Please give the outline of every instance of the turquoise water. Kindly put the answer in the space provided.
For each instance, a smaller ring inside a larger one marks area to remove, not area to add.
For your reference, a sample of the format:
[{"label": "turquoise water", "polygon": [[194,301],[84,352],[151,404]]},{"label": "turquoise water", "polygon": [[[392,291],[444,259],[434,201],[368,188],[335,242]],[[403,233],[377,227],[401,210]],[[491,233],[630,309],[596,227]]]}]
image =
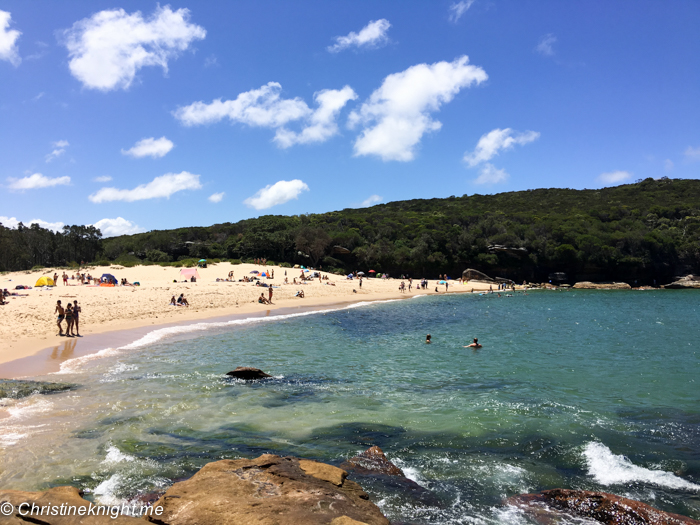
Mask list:
[{"label": "turquoise water", "polygon": [[[507,297],[469,295],[429,296],[318,313],[157,332],[128,348],[104,351],[99,357],[67,362],[62,373],[39,378],[81,384],[72,392],[5,402],[9,417],[0,420],[2,439],[0,486],[32,489],[68,483],[92,490],[95,500],[114,502],[159,489],[192,474],[205,463],[222,458],[253,457],[266,452],[312,458],[336,464],[375,444],[427,491],[413,496],[399,483],[388,485],[369,479],[358,479],[391,520],[409,523],[530,523],[527,517],[502,503],[507,496],[557,487],[601,490],[638,499],[663,509],[700,519],[700,361],[699,356],[700,294],[693,291],[541,291]],[[225,378],[224,373],[238,366],[256,366],[276,376],[267,382],[248,384]],[[484,346],[478,350],[463,348],[475,336]],[[433,344],[424,344],[426,333],[432,333]]]}]

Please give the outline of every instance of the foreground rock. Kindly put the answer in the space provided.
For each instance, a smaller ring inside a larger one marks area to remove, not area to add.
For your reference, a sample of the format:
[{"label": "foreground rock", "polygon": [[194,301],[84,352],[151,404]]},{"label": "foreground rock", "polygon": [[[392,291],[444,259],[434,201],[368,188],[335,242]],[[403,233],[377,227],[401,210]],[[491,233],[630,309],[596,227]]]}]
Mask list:
[{"label": "foreground rock", "polygon": [[19,398],[26,397],[34,393],[47,394],[61,392],[75,388],[77,385],[66,383],[60,383],[24,380],[0,379],[0,398]]},{"label": "foreground rock", "polygon": [[574,283],[573,289],[589,289],[620,290],[627,290],[632,288],[629,284],[620,282],[615,283],[613,282],[595,283],[588,281]]},{"label": "foreground rock", "polygon": [[670,289],[700,289],[700,276],[688,275],[679,279],[672,283],[663,286],[663,288]]},{"label": "foreground rock", "polygon": [[561,512],[578,517],[593,519],[601,523],[612,525],[700,525],[700,521],[683,516],[662,511],[641,502],[606,493],[578,490],[554,489],[545,491],[538,494],[528,494],[515,496],[508,499],[506,503],[519,507],[539,521],[545,523],[555,522],[557,517]]},{"label": "foreground rock", "polygon": [[244,380],[257,380],[274,377],[259,369],[250,367],[237,367],[236,369],[227,373],[226,375],[232,377]]},{"label": "foreground rock", "polygon": [[[117,515],[113,519],[108,510],[105,514],[98,515],[82,516],[77,514],[79,508],[88,509],[91,505],[94,513],[94,505],[81,497],[80,491],[74,487],[64,486],[62,487],[55,487],[43,492],[28,492],[9,490],[0,490],[0,507],[3,511],[0,517],[0,524],[23,525],[30,523],[53,525],[76,525],[83,524],[106,525],[110,524],[121,525],[134,525],[143,524],[142,520],[133,517]],[[39,508],[43,507],[43,512],[39,510],[31,511],[32,504]],[[9,507],[8,503],[14,507],[9,515],[5,514]],[[65,515],[71,513],[67,508],[75,507],[77,511],[72,511],[73,515]],[[60,509],[62,504],[64,510]]]},{"label": "foreground rock", "polygon": [[374,446],[344,462],[339,467],[361,478],[372,478],[381,482],[382,487],[393,489],[406,496],[410,499],[429,506],[441,506],[441,502],[434,493],[405,476],[404,472],[387,458],[380,447]]},{"label": "foreground rock", "polygon": [[265,454],[253,460],[225,460],[209,463],[190,479],[175,484],[153,505],[164,507],[161,516],[146,518],[155,523],[173,525],[220,525],[227,524],[246,525],[250,524],[271,525],[358,525],[389,525],[389,522],[358,484],[346,479],[347,473],[342,469],[318,462]]}]

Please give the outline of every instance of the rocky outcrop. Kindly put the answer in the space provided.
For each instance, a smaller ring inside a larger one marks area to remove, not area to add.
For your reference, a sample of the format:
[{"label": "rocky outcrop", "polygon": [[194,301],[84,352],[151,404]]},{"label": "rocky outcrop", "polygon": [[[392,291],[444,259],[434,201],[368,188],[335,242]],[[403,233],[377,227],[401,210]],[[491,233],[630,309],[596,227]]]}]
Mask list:
[{"label": "rocky outcrop", "polygon": [[264,525],[354,525],[358,524],[377,525],[389,525],[389,522],[358,484],[346,479],[347,473],[340,468],[313,461],[265,454],[255,459],[225,460],[209,463],[190,479],[175,484],[153,505],[164,507],[161,516],[146,518],[155,523],[171,525],[221,525],[229,523],[239,525],[255,524]]},{"label": "rocky outcrop", "polygon": [[632,288],[629,284],[621,282],[608,282],[596,283],[588,281],[582,281],[574,284],[573,289],[592,289],[615,290],[627,290]]},{"label": "rocky outcrop", "polygon": [[[101,507],[100,512],[95,511],[99,508],[81,497],[81,493],[77,488],[67,486],[52,488],[42,492],[29,492],[9,490],[0,490],[0,507],[2,511],[0,518],[0,525],[26,525],[30,523],[45,525],[134,525],[143,524],[142,520],[133,517],[121,515],[119,511],[114,511],[108,507]],[[87,515],[89,507],[96,514]],[[79,509],[85,509],[81,517]],[[10,513],[6,514],[10,509],[10,504],[13,508]],[[114,512],[115,519],[109,512]],[[37,507],[32,510],[32,504]]]},{"label": "rocky outcrop", "polygon": [[77,385],[66,383],[60,383],[24,380],[0,379],[0,398],[20,398],[28,396],[34,393],[48,394],[66,391],[77,387]]},{"label": "rocky outcrop", "polygon": [[606,493],[578,490],[554,489],[535,494],[528,494],[515,496],[508,499],[506,503],[519,507],[542,523],[556,523],[562,512],[577,517],[593,519],[603,524],[616,525],[700,525],[700,521],[683,516],[662,511],[641,502]]},{"label": "rocky outcrop", "polygon": [[226,375],[232,377],[244,380],[257,380],[274,377],[259,369],[250,367],[237,367],[236,369],[227,373]]},{"label": "rocky outcrop", "polygon": [[700,289],[700,276],[688,275],[678,279],[674,282],[663,286],[663,288],[670,289]]}]

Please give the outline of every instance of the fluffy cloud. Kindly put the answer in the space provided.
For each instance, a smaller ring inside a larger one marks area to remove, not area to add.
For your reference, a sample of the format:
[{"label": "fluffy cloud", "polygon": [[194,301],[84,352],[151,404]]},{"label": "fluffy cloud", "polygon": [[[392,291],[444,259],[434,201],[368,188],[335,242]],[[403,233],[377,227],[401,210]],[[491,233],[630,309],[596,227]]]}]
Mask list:
[{"label": "fluffy cloud", "polygon": [[213,203],[217,203],[221,202],[221,201],[225,195],[225,191],[220,193],[215,193],[209,196],[208,200]]},{"label": "fluffy cloud", "polygon": [[353,47],[362,48],[376,47],[389,41],[386,33],[391,26],[388,20],[384,19],[374,21],[370,21],[359,33],[351,32],[346,36],[335,37],[335,44],[327,48],[328,51],[334,53]]},{"label": "fluffy cloud", "polygon": [[374,204],[380,203],[383,199],[381,196],[374,194],[376,195],[372,195],[363,201],[361,204],[362,207],[366,207],[371,206]]},{"label": "fluffy cloud", "polygon": [[361,123],[365,127],[354,144],[355,155],[376,155],[385,160],[411,161],[414,157],[414,149],[425,133],[440,129],[441,123],[431,119],[430,113],[439,110],[442,104],[449,103],[461,89],[485,81],[488,77],[483,69],[469,64],[467,56],[463,56],[452,62],[439,62],[431,65],[419,64],[411,67],[404,71],[387,76],[381,85],[358,110],[351,113],[349,122],[351,127]]},{"label": "fluffy cloud", "polygon": [[17,30],[10,30],[11,14],[8,12],[0,10],[0,60],[4,60],[9,61],[12,65],[17,66],[22,62],[18,52],[17,41],[22,33]]},{"label": "fluffy cloud", "polygon": [[144,229],[133,223],[121,217],[113,219],[106,218],[96,222],[92,225],[99,229],[104,237],[111,237],[123,235],[127,235],[139,233],[145,231]]},{"label": "fluffy cloud", "polygon": [[259,191],[251,197],[247,198],[244,202],[247,206],[260,210],[267,209],[273,206],[285,203],[293,199],[297,199],[301,192],[310,190],[308,185],[299,179],[295,179],[290,181],[279,181],[273,185],[269,185]]},{"label": "fluffy cloud", "polygon": [[[23,222],[23,225],[27,227],[31,226],[33,224],[38,224],[40,227],[54,231],[62,231],[64,224],[63,222],[49,222],[38,219],[32,219],[31,221]],[[0,216],[0,223],[4,225],[5,227],[13,229],[17,227],[20,221],[14,217],[10,217]]]},{"label": "fluffy cloud", "polygon": [[610,172],[603,173],[599,175],[598,180],[606,184],[618,184],[623,182],[632,178],[632,174],[628,172],[624,171],[616,171]]},{"label": "fluffy cloud", "polygon": [[139,11],[129,14],[122,9],[100,11],[91,17],[76,22],[71,29],[64,31],[65,43],[70,55],[69,67],[71,72],[85,87],[105,91],[121,88],[126,89],[130,86],[139,70],[147,66],[161,66],[167,73],[169,60],[176,58],[180,52],[185,51],[193,41],[205,38],[206,32],[202,27],[189,23],[189,9],[179,9],[173,12],[169,6],[157,8],[150,18],[145,19]]},{"label": "fluffy cloud", "polygon": [[10,188],[16,190],[22,190],[43,188],[52,187],[60,185],[69,185],[71,180],[69,176],[66,176],[54,178],[50,178],[45,176],[40,173],[35,173],[33,175],[19,179],[8,179]]},{"label": "fluffy cloud", "polygon": [[46,156],[46,161],[47,163],[61,156],[65,153],[66,149],[69,145],[69,141],[61,140],[52,143],[54,148],[51,153]]},{"label": "fluffy cloud", "polygon": [[184,171],[178,174],[174,174],[170,173],[157,177],[152,181],[147,184],[140,185],[133,189],[129,190],[113,188],[102,188],[95,193],[89,196],[89,200],[96,203],[115,201],[124,201],[129,202],[157,198],[168,198],[175,193],[184,190],[193,190],[200,189],[202,186],[199,180],[200,175],[195,175]]},{"label": "fluffy cloud", "polygon": [[112,180],[112,177],[108,175],[104,176],[99,176],[94,178],[93,180],[96,182],[108,182]]},{"label": "fluffy cloud", "polygon": [[[200,101],[178,109],[172,114],[186,126],[200,125],[218,122],[226,118],[233,122],[238,122],[249,126],[273,128],[277,130],[274,140],[280,147],[285,148],[297,143],[321,142],[326,140],[338,132],[335,121],[338,113],[347,102],[358,97],[348,85],[340,90],[323,90],[314,95],[319,108],[312,111],[301,98],[285,99],[280,96],[282,88],[278,82],[270,82],[260,88],[241,93],[233,100],[215,100],[209,104]],[[302,119],[306,125],[297,133],[286,129],[285,125]]]},{"label": "fluffy cloud", "polygon": [[296,133],[283,127],[277,130],[274,140],[281,148],[287,148],[295,144],[301,144],[315,142],[323,142],[338,133],[338,127],[336,121],[338,114],[348,101],[357,99],[357,95],[348,85],[340,90],[324,90],[316,93],[314,97],[318,107],[307,119],[307,124],[300,132]]},{"label": "fluffy cloud", "polygon": [[136,158],[140,158],[150,156],[153,158],[160,158],[166,155],[174,146],[173,142],[164,137],[157,139],[152,137],[140,140],[131,148],[127,150],[122,149],[120,153]]},{"label": "fluffy cloud", "polygon": [[538,44],[535,49],[536,51],[545,56],[554,56],[554,51],[553,46],[557,41],[557,37],[552,34],[548,34],[543,36]]},{"label": "fluffy cloud", "polygon": [[451,5],[449,9],[449,18],[451,22],[457,22],[462,16],[471,6],[475,0],[461,0],[463,1],[456,2]]},{"label": "fluffy cloud", "polygon": [[484,135],[480,138],[474,151],[470,153],[465,154],[464,161],[471,167],[487,161],[499,154],[500,150],[506,150],[510,149],[515,145],[523,145],[537,140],[540,136],[540,132],[528,131],[521,133],[513,131],[511,128],[501,129],[497,128]]},{"label": "fluffy cloud", "polygon": [[687,159],[690,160],[700,160],[700,147],[694,148],[689,146],[685,151],[684,153]]},{"label": "fluffy cloud", "polygon": [[490,163],[486,163],[482,168],[480,174],[473,182],[477,184],[495,184],[504,182],[508,180],[509,174],[503,169],[498,169]]}]

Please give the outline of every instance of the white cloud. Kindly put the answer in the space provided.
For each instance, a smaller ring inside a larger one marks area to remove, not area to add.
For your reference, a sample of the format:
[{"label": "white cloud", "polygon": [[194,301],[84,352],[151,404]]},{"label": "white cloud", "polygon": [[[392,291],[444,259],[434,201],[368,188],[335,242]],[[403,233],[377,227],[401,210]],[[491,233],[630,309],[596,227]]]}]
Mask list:
[{"label": "white cloud", "polygon": [[89,196],[89,200],[96,203],[115,201],[122,201],[131,202],[141,200],[157,198],[168,198],[175,193],[180,191],[200,189],[202,186],[199,180],[200,176],[184,171],[178,174],[174,174],[170,173],[157,177],[152,181],[146,184],[140,185],[131,190],[112,188],[102,188],[95,193]]},{"label": "white cloud", "polygon": [[165,137],[162,137],[158,139],[152,137],[140,140],[131,148],[127,150],[122,149],[120,153],[136,158],[140,158],[150,156],[153,158],[161,158],[174,148],[174,143]]},{"label": "white cloud", "polygon": [[687,159],[692,160],[700,160],[700,147],[694,148],[689,146],[685,151],[684,153]]},{"label": "white cloud", "polygon": [[57,158],[61,156],[65,153],[66,149],[69,145],[69,142],[64,140],[60,140],[52,143],[54,148],[51,153],[46,156],[46,162],[48,163]]},{"label": "white cloud", "polygon": [[208,200],[213,203],[217,203],[221,202],[221,201],[225,195],[225,192],[221,192],[219,193],[215,193],[209,196]]},{"label": "white cloud", "polygon": [[[285,99],[280,96],[282,88],[278,82],[270,82],[258,89],[240,93],[235,100],[215,100],[209,104],[200,101],[177,109],[172,114],[186,126],[206,124],[218,122],[226,118],[233,122],[237,122],[251,126],[272,128],[277,129],[274,141],[283,149],[298,143],[321,142],[326,140],[337,133],[338,129],[335,121],[339,112],[349,100],[354,100],[358,96],[348,85],[340,90],[322,90],[314,95],[319,108],[312,111],[301,98]],[[302,119],[306,124],[299,133],[286,129],[285,125]]]},{"label": "white cloud", "polygon": [[632,174],[628,172],[624,171],[615,171],[613,172],[609,172],[603,173],[599,175],[598,180],[606,184],[618,184],[632,178]]},{"label": "white cloud", "polygon": [[351,47],[366,48],[376,47],[389,41],[386,33],[391,26],[388,20],[384,19],[374,21],[370,21],[359,33],[351,32],[346,36],[335,37],[335,44],[327,48],[328,52],[336,53]]},{"label": "white cloud", "polygon": [[283,127],[277,130],[274,140],[281,148],[288,148],[295,144],[301,144],[315,142],[323,142],[338,133],[338,127],[336,121],[338,114],[348,101],[357,99],[357,95],[348,85],[340,90],[323,90],[313,95],[319,107],[308,117],[306,126],[298,134]]},{"label": "white cloud", "polygon": [[523,145],[537,140],[540,136],[540,132],[528,131],[520,133],[514,131],[510,128],[502,129],[497,128],[483,135],[479,140],[475,149],[472,153],[466,153],[463,160],[471,167],[487,161],[499,154],[500,150],[506,150],[510,149],[515,145]]},{"label": "white cloud", "polygon": [[668,159],[667,158],[664,162],[664,167],[666,171],[672,171],[674,167],[674,164],[672,160]]},{"label": "white cloud", "polygon": [[33,175],[19,179],[14,179],[12,178],[8,179],[10,188],[16,190],[22,190],[43,188],[52,187],[60,185],[69,185],[71,180],[69,176],[66,176],[54,178],[50,178],[45,176],[40,173],[35,173]]},{"label": "white cloud", "polygon": [[[40,227],[54,231],[62,231],[64,224],[63,222],[50,222],[44,221],[40,219],[33,219],[22,223],[25,227],[29,227],[33,224],[38,224]],[[15,229],[18,225],[20,221],[14,217],[10,217],[0,216],[0,221],[4,226],[8,228]]]},{"label": "white cloud", "polygon": [[383,199],[381,196],[374,194],[376,195],[372,195],[366,199],[361,203],[361,207],[366,207],[371,206],[374,204],[380,203]]},{"label": "white cloud", "polygon": [[10,30],[11,14],[12,13],[0,10],[0,60],[6,60],[16,67],[22,62],[18,51],[17,41],[22,33],[17,30]]},{"label": "white cloud", "polygon": [[285,203],[293,199],[297,199],[299,195],[302,191],[309,191],[308,185],[299,179],[295,179],[290,181],[279,181],[260,190],[253,196],[245,199],[244,203],[248,206],[260,210],[266,209],[273,206]]},{"label": "white cloud", "polygon": [[490,163],[486,163],[482,168],[480,174],[473,182],[477,184],[496,184],[508,181],[509,175],[504,169],[498,169]]},{"label": "white cloud", "polygon": [[132,83],[138,71],[145,66],[161,66],[167,74],[168,60],[176,58],[180,52],[187,50],[193,41],[205,38],[206,32],[202,27],[189,23],[189,9],[179,9],[173,12],[169,6],[157,7],[151,18],[145,19],[139,11],[129,15],[124,9],[105,10],[77,22],[69,29],[64,31],[65,43],[70,55],[69,67],[72,74],[88,88],[106,91],[120,88],[127,89]]},{"label": "white cloud", "polygon": [[555,54],[554,51],[553,46],[557,41],[557,37],[552,34],[548,34],[543,36],[538,44],[535,49],[536,51],[545,56],[552,56]]},{"label": "white cloud", "polygon": [[101,231],[103,237],[111,237],[123,235],[129,235],[139,233],[145,231],[145,230],[132,222],[120,217],[113,219],[106,218],[96,222],[92,225]]},{"label": "white cloud", "polygon": [[112,180],[112,177],[108,175],[104,176],[99,176],[94,178],[93,181],[98,182],[108,182]]},{"label": "white cloud", "polygon": [[384,160],[410,161],[415,157],[414,149],[425,133],[440,129],[441,123],[431,119],[430,113],[439,110],[442,104],[449,103],[461,89],[487,80],[488,76],[482,68],[468,64],[468,56],[463,56],[452,62],[439,62],[431,65],[425,64],[418,64],[398,73],[387,76],[381,85],[359,109],[351,113],[349,123],[351,127],[359,123],[363,124],[364,128],[354,144],[355,155],[378,155]]},{"label": "white cloud", "polygon": [[463,1],[456,2],[451,5],[449,9],[450,13],[449,18],[451,22],[457,22],[462,16],[471,6],[475,0],[461,0]]}]

